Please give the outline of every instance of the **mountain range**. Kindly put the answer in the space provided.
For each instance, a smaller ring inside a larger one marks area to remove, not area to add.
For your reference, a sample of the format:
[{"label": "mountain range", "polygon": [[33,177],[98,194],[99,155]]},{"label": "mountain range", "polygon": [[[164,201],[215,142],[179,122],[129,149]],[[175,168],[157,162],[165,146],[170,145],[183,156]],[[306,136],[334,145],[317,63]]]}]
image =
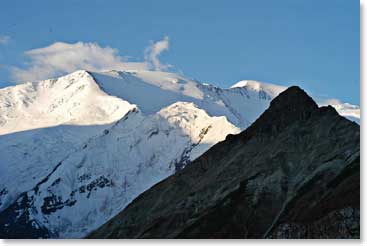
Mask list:
[{"label": "mountain range", "polygon": [[[144,191],[175,173],[188,172],[186,167],[216,144],[247,129],[269,106],[271,101],[284,91],[286,87],[255,81],[241,81],[227,90],[170,73],[153,71],[111,71],[102,73],[77,71],[60,78],[12,86],[0,90],[0,237],[5,238],[83,238],[115,216]],[[359,106],[329,100],[340,115],[359,123]],[[319,100],[319,106],[326,102]]]}]

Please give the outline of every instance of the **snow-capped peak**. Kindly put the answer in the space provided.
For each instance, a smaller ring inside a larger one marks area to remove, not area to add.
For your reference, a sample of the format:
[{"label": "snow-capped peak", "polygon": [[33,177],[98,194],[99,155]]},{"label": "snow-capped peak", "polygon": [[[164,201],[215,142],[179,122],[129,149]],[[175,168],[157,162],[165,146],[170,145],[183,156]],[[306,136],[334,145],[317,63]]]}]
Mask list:
[{"label": "snow-capped peak", "polygon": [[62,124],[79,125],[98,125],[111,123],[119,119],[128,111],[136,106],[122,99],[106,94],[94,80],[92,76],[86,71],[80,70],[65,76],[55,79],[46,80],[35,83],[27,83],[5,88],[0,90],[0,135],[14,132],[54,126]]},{"label": "snow-capped peak", "polygon": [[244,88],[260,92],[261,91],[263,91],[273,98],[275,97],[287,88],[287,87],[282,86],[253,80],[242,80],[229,87],[232,88]]}]

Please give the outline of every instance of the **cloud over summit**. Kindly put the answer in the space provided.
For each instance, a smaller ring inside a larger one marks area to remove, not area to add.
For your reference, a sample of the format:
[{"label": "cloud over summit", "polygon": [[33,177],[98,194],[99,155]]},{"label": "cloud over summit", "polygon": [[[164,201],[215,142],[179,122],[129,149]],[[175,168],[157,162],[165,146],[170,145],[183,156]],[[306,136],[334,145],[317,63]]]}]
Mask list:
[{"label": "cloud over summit", "polygon": [[118,50],[110,47],[101,47],[98,43],[78,42],[73,44],[61,42],[54,43],[46,47],[34,49],[24,52],[28,60],[23,67],[15,67],[11,68],[11,76],[16,82],[33,81],[46,79],[72,72],[79,69],[83,69],[93,71],[120,70],[146,70],[150,69],[157,70],[164,70],[170,66],[161,63],[158,57],[162,52],[168,49],[169,45],[168,37],[165,37],[163,40],[152,43],[149,47],[145,49],[145,60],[140,62],[135,62],[129,61],[127,57],[119,55]]}]

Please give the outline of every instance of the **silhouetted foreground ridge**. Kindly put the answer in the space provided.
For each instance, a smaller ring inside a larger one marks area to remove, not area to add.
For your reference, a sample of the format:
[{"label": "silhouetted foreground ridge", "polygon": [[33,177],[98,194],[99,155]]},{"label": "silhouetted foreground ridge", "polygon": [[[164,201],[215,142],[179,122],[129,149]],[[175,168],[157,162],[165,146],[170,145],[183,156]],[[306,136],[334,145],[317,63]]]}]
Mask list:
[{"label": "silhouetted foreground ridge", "polygon": [[359,238],[360,222],[360,131],[358,125],[342,117],[331,107],[319,107],[301,88],[293,86],[283,92],[271,102],[270,107],[248,128],[240,134],[227,136],[226,140],[215,145],[184,169],[157,184],[139,196],[124,210],[89,236],[91,238]]}]

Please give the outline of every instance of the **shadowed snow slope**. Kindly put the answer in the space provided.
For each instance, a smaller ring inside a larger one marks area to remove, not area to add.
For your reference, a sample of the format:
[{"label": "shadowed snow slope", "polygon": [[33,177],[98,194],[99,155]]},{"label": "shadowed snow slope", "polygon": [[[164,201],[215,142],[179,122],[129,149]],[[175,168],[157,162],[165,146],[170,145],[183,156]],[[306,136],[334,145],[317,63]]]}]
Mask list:
[{"label": "shadowed snow slope", "polygon": [[[21,195],[16,202],[5,210],[0,217],[0,221],[4,226],[2,233],[11,237],[79,237],[84,235],[102,224],[108,219],[122,209],[138,195],[151,186],[182,168],[190,161],[196,158],[214,144],[225,139],[227,133],[238,133],[239,129],[228,123],[225,117],[211,117],[191,103],[184,103],[178,102],[166,108],[151,116],[145,117],[137,110],[132,110],[100,136],[91,139],[78,149],[59,162],[56,168],[48,175],[46,180],[38,184],[31,190]],[[20,223],[24,228],[20,230]]]}]

